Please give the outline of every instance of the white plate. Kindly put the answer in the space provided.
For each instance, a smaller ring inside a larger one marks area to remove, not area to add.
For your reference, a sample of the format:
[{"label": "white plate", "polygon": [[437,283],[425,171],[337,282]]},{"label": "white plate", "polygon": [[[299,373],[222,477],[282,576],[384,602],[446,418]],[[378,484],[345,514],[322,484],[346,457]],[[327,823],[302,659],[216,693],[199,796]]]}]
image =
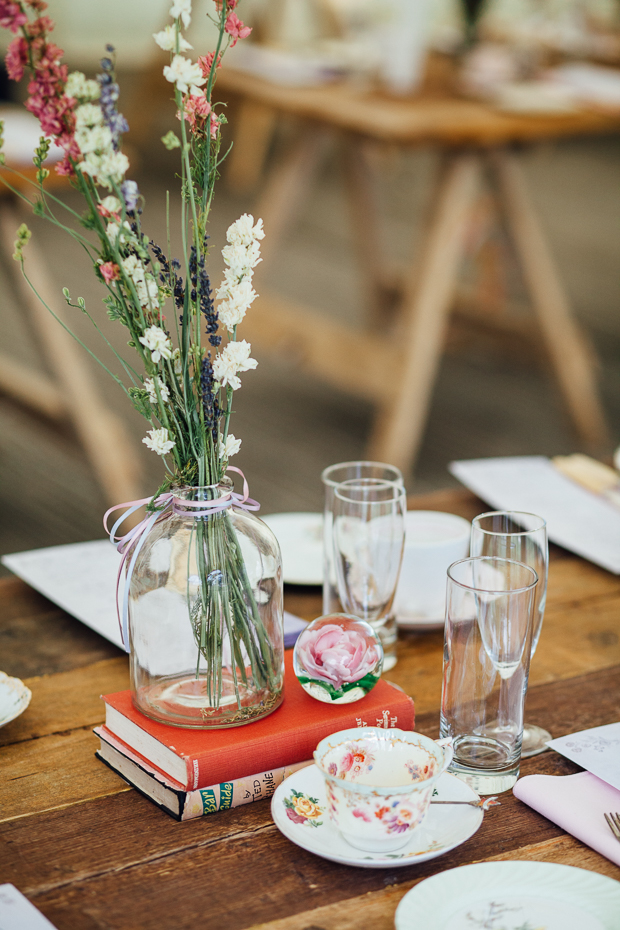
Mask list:
[{"label": "white plate", "polygon": [[541,862],[503,861],[474,864],[442,872],[421,882],[405,895],[397,909],[395,919],[396,930],[474,930],[485,927],[519,930],[523,928],[546,930],[620,930],[620,883],[591,871],[568,866]]},{"label": "white plate", "polygon": [[0,672],[0,727],[19,716],[26,708],[30,702],[32,695],[30,690],[20,679],[9,677],[5,672]]},{"label": "white plate", "polygon": [[272,514],[261,518],[272,529],[281,547],[283,564],[283,578],[285,583],[304,585],[323,585],[323,517],[321,513],[300,512]]},{"label": "white plate", "polygon": [[[342,838],[329,818],[324,777],[315,764],[297,772],[285,780],[277,789],[272,800],[271,811],[275,824],[289,840],[310,852],[329,860],[348,865],[369,868],[391,868],[405,866],[435,858],[462,844],[478,830],[483,818],[482,809],[465,806],[431,806],[424,823],[415,830],[406,846],[394,853],[370,853],[355,849]],[[290,798],[293,790],[301,793],[309,799],[315,799],[319,809],[324,812],[324,816],[300,823],[290,820],[284,801]],[[437,783],[438,800],[478,800],[478,795],[463,782],[446,772]]]}]

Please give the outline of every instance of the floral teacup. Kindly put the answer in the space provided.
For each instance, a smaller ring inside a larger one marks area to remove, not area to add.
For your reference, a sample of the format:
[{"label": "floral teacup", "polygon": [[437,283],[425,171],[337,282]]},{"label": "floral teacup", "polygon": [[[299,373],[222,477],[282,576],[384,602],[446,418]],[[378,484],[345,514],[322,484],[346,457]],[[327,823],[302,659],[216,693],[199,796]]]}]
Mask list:
[{"label": "floral teacup", "polygon": [[414,829],[421,824],[427,812],[436,782],[452,761],[451,740],[434,741],[416,732],[368,727],[339,731],[321,741],[314,753],[315,762],[325,777],[329,814],[344,839],[356,848],[373,852],[391,852],[405,845],[409,840]]}]

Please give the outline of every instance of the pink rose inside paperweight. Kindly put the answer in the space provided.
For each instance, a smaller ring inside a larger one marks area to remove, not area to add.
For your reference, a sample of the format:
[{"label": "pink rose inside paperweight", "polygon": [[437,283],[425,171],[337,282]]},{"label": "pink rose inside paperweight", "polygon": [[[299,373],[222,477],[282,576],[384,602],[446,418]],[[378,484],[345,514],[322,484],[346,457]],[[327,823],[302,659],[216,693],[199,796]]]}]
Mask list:
[{"label": "pink rose inside paperweight", "polygon": [[367,622],[343,613],[335,613],[318,618],[310,623],[297,639],[294,651],[294,670],[299,681],[306,692],[319,701],[330,703],[351,703],[361,699],[372,689],[380,677],[383,666],[383,650],[378,636]]}]

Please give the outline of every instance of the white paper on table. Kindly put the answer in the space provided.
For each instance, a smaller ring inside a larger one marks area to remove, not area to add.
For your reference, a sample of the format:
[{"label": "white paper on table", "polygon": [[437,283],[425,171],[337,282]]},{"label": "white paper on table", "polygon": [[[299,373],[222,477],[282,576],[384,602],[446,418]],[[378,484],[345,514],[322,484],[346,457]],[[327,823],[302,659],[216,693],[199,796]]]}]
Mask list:
[{"label": "white paper on table", "polygon": [[615,788],[620,790],[620,722],[589,729],[549,741],[547,745],[572,761]]},{"label": "white paper on table", "polygon": [[449,471],[471,490],[493,507],[502,510],[515,510],[537,514],[547,521],[549,540],[616,574],[620,574],[620,509],[599,496],[581,487],[558,471],[548,458],[541,456],[522,456],[452,462],[449,466]]},{"label": "white paper on table", "polygon": [[55,930],[54,925],[23,895],[11,884],[2,884],[0,888],[0,930]]},{"label": "white paper on table", "polygon": [[[115,598],[117,576],[121,558],[115,547],[106,539],[89,542],[71,544],[5,555],[1,560],[3,564],[28,584],[73,616],[114,644],[123,649]],[[285,646],[292,645],[296,636],[307,625],[304,621],[285,610],[284,615]]]}]

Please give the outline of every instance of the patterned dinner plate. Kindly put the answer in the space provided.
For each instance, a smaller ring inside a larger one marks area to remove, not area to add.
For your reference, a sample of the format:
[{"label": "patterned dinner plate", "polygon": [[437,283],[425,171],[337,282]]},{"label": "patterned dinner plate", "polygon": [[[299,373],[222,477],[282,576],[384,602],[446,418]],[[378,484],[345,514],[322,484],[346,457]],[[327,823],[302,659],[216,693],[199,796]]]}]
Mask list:
[{"label": "patterned dinner plate", "polygon": [[10,677],[5,672],[0,672],[0,727],[6,724],[21,714],[26,708],[30,702],[31,698],[31,692],[25,684],[19,679]]},{"label": "patterned dinner plate", "polygon": [[405,895],[397,908],[395,920],[396,930],[478,930],[483,927],[498,930],[620,930],[620,883],[613,879],[575,867],[544,862],[518,861],[502,861],[473,864],[445,871],[421,882]]},{"label": "patterned dinner plate", "polygon": [[[372,853],[355,849],[342,838],[331,821],[327,809],[327,799],[323,775],[314,764],[293,774],[278,787],[272,799],[271,810],[275,824],[289,840],[310,852],[329,860],[348,865],[367,868],[391,868],[424,862],[444,854],[465,842],[478,830],[483,818],[482,809],[466,806],[431,806],[425,820],[414,832],[406,845],[393,853]],[[452,775],[444,773],[437,783],[435,800],[478,800],[478,795],[464,783]]]}]

